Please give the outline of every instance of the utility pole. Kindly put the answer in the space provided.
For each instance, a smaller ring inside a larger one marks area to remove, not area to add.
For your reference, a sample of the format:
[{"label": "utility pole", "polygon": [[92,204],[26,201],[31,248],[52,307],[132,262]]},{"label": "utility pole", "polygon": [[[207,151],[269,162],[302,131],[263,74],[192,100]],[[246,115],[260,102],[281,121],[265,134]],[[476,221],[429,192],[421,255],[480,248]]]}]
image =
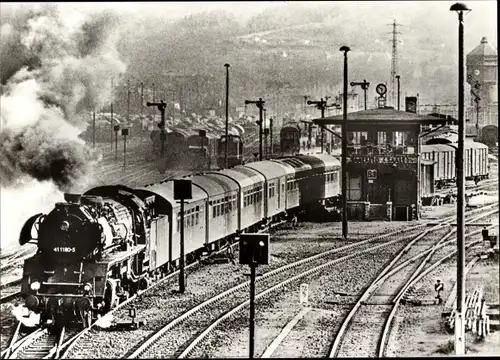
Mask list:
[{"label": "utility pole", "polygon": [[346,167],[347,161],[347,105],[348,71],[348,61],[347,54],[351,49],[347,46],[341,46],[340,51],[344,52],[344,67],[343,98],[343,111],[342,134],[342,156],[341,161],[342,183],[342,203],[343,207],[342,212],[342,235],[344,239],[347,239],[348,235],[347,208],[347,171]]},{"label": "utility pole", "polygon": [[397,81],[397,106],[398,112],[400,109],[400,75],[396,75]]},{"label": "utility pole", "polygon": [[270,118],[269,122],[270,124],[270,156],[272,159],[273,151],[273,118]]},{"label": "utility pole", "polygon": [[227,63],[223,65],[226,67],[226,91],[225,122],[225,151],[224,160],[225,168],[228,168],[228,136],[229,138],[228,129],[228,123],[229,101],[229,70],[230,64]]},{"label": "utility pole", "polygon": [[267,121],[267,110],[265,107],[263,110],[263,131],[264,143],[263,147],[264,153],[264,159],[267,159],[268,153],[268,145],[267,138],[268,140],[269,131],[266,125]]},{"label": "utility pole", "polygon": [[144,91],[143,82],[141,82],[140,85],[141,90],[140,99],[141,97],[140,104],[141,123],[141,139],[144,140],[144,124],[143,111],[143,107]]},{"label": "utility pole", "polygon": [[255,101],[249,100],[245,100],[245,105],[250,104],[256,104],[256,105],[259,109],[259,120],[257,123],[259,126],[259,161],[262,161],[262,156],[263,148],[262,150],[263,123],[263,112],[265,101],[260,98],[258,99],[260,100],[253,100]]},{"label": "utility pole", "polygon": [[157,106],[161,114],[161,122],[157,125],[160,129],[161,149],[161,157],[163,160],[164,156],[164,147],[165,149],[164,143],[166,138],[165,129],[165,115],[166,103],[162,100],[161,99],[160,103],[150,102],[145,103],[148,107],[153,106]]},{"label": "utility pole", "polygon": [[[111,137],[110,142],[111,148],[111,152],[113,148],[113,133],[114,129],[113,114],[113,101],[111,101],[110,108],[110,115]],[[114,81],[112,76],[111,81],[111,86],[112,96],[114,96]]]},{"label": "utility pole", "polygon": [[391,83],[391,92],[390,94],[393,107],[395,103],[395,89],[396,75],[398,71],[398,55],[397,44],[399,41],[396,36],[401,33],[397,31],[397,26],[402,26],[399,24],[397,24],[395,18],[393,23],[387,26],[392,26],[393,30],[388,34],[392,34],[392,38],[390,41],[392,44],[392,48],[391,71],[390,75]]},{"label": "utility pole", "polygon": [[96,132],[95,125],[96,127],[95,118],[95,110],[93,113],[93,148],[95,148],[95,138]]},{"label": "utility pole", "polygon": [[127,123],[130,123],[130,80],[127,80]]},{"label": "utility pole", "polygon": [[361,86],[361,87],[364,92],[364,110],[367,110],[367,91],[370,84],[370,82],[367,82],[364,78],[363,82],[351,82],[350,85],[353,86]]},{"label": "utility pole", "polygon": [[[308,100],[307,103],[309,105],[316,105],[316,106],[321,112],[321,118],[325,118],[326,101],[322,97],[320,101],[314,101]],[[321,153],[323,153],[324,143],[324,125],[320,125],[321,137]]]}]

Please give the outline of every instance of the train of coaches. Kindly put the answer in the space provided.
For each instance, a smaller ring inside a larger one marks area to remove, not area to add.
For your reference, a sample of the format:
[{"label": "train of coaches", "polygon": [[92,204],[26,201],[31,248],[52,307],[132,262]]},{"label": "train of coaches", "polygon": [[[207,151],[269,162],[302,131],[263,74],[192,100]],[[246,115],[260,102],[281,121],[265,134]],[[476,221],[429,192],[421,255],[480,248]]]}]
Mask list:
[{"label": "train of coaches", "polygon": [[[179,203],[174,200],[173,179],[133,189],[117,185],[96,187],[80,195],[65,194],[65,202],[58,203],[48,215],[36,214],[25,223],[20,236],[20,244],[36,243],[38,248],[36,255],[25,261],[21,289],[27,308],[40,314],[43,324],[62,324],[76,317],[85,325],[137,291],[147,287],[150,281],[177,267],[179,262],[181,217]],[[242,232],[253,231],[282,218],[285,214],[302,210],[321,209],[324,204],[331,205],[339,197],[340,162],[329,154],[291,156],[273,160],[260,161],[221,170],[209,171],[188,176],[192,183],[192,199],[185,205],[184,214],[185,251],[188,260],[217,249],[236,238]]]}]

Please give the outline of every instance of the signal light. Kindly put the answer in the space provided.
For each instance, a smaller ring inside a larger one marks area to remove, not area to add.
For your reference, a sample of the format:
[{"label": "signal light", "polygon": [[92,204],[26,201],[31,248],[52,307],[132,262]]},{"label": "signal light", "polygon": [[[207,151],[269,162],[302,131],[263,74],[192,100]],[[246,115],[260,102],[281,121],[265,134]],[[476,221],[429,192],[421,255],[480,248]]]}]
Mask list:
[{"label": "signal light", "polygon": [[84,291],[88,292],[92,289],[92,285],[88,283],[87,282],[84,286]]},{"label": "signal light", "polygon": [[269,234],[242,234],[240,239],[239,260],[240,264],[257,265],[267,265],[269,262]]}]

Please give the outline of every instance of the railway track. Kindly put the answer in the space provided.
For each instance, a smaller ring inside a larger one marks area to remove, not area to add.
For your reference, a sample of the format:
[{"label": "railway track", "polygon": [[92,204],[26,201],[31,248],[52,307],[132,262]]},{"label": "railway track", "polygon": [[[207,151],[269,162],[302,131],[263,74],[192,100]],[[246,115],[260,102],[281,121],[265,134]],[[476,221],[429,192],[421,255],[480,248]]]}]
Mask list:
[{"label": "railway track", "polygon": [[[130,299],[126,302],[120,305],[120,307],[124,306],[125,305],[134,299],[135,297]],[[176,273],[171,273],[168,277],[161,280],[162,281],[167,279],[168,278],[176,275]],[[81,338],[82,334],[83,334],[89,330],[85,329],[76,339]],[[420,224],[416,226],[415,227],[415,228],[419,228],[427,225],[423,224]],[[387,236],[391,234],[387,234],[377,238],[380,238],[378,239],[387,237]],[[305,259],[304,262],[310,261],[310,259]],[[375,241],[372,239],[368,239],[372,242]],[[283,269],[278,269],[278,271],[283,271]],[[350,245],[348,248],[355,247]],[[74,344],[78,343],[75,339]],[[283,268],[287,268],[290,266],[286,266]],[[191,266],[195,265],[195,263],[190,265]],[[241,285],[245,286],[245,283]],[[475,212],[476,211],[472,211],[471,213]],[[452,218],[454,217],[450,217],[448,218]],[[188,349],[186,346],[186,350]],[[157,284],[153,285],[156,286]],[[113,311],[116,310],[115,308]],[[146,290],[149,291],[149,290],[150,289]],[[67,350],[70,351],[70,350],[71,349]],[[352,244],[355,245],[357,244]]]},{"label": "railway track", "polygon": [[[336,336],[328,357],[347,356],[377,356],[381,357],[384,355],[388,337],[394,317],[400,303],[409,287],[415,283],[426,266],[430,269],[454,254],[453,250],[436,262],[430,263],[434,253],[439,249],[451,244],[457,243],[455,239],[447,240],[457,231],[453,229],[428,249],[420,251],[416,254],[407,255],[409,247],[414,245],[413,241],[386,267],[368,287],[352,308],[344,320]],[[470,221],[478,221],[499,211],[496,209],[468,220]],[[467,239],[482,232],[481,229],[466,234]],[[374,300],[377,296],[385,300],[381,303]],[[406,259],[398,264],[396,262],[406,254]],[[478,240],[467,243],[468,247],[480,241]],[[415,264],[421,257],[425,257],[419,264]]]},{"label": "railway track", "polygon": [[[189,357],[200,343],[223,321],[236,313],[248,304],[248,289],[249,282],[245,282],[209,299],[174,319],[161,329],[128,356],[129,358],[146,357],[162,357],[166,356]],[[358,254],[346,254],[342,256],[337,256],[332,259],[327,256],[349,249],[359,248],[361,244],[368,245],[365,249],[360,250],[361,253],[373,251],[374,248],[386,246],[403,241],[404,237],[389,242],[373,246],[378,243],[373,239],[317,255],[283,267],[264,274],[257,280],[258,286],[266,289],[257,294],[258,299],[302,277],[306,276],[342,261],[347,260]],[[392,233],[376,239],[380,240],[394,234]],[[289,273],[291,269],[299,274],[295,275]],[[302,265],[309,263],[306,267]]]},{"label": "railway track", "polygon": [[[66,348],[70,344],[76,339],[79,333],[79,330],[72,328],[63,327],[60,331],[52,332],[47,329],[38,328],[31,333],[20,340],[14,343],[7,349],[2,352],[2,358],[7,359],[47,359],[58,358],[62,349]],[[16,335],[19,335],[20,325],[16,330]]]}]

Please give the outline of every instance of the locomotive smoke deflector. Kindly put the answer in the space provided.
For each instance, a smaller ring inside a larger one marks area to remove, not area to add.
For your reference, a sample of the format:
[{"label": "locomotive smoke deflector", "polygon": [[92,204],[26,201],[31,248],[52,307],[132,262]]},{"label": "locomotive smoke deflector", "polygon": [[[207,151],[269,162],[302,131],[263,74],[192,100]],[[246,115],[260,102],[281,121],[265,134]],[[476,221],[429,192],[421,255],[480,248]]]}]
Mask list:
[{"label": "locomotive smoke deflector", "polygon": [[44,215],[41,213],[34,215],[27,220],[23,226],[20,233],[19,242],[20,245],[24,245],[32,240],[37,240],[37,238],[33,238],[32,235],[32,230],[34,225],[38,223],[39,225],[40,221],[40,218]]}]

